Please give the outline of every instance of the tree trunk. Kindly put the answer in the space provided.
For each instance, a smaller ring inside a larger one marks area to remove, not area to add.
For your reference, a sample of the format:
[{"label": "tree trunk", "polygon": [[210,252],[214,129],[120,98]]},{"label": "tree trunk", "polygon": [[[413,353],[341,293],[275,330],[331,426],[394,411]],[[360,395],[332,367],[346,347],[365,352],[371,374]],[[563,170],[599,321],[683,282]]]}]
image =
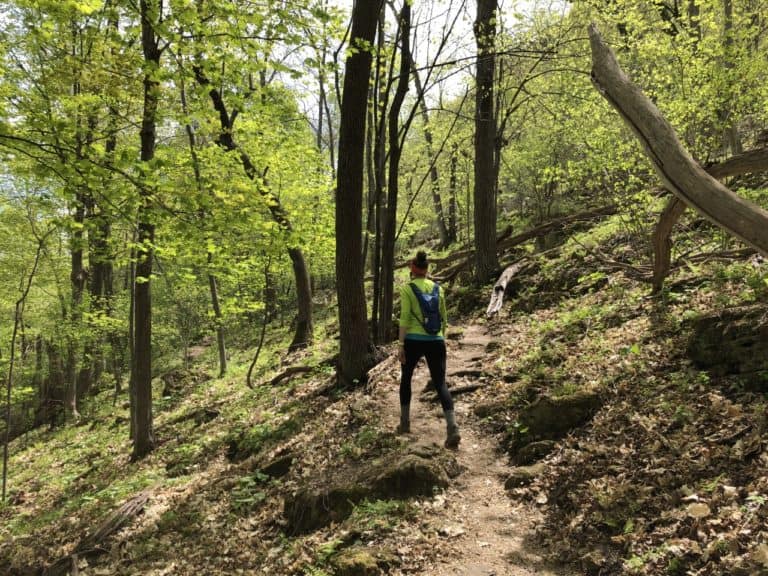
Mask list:
[{"label": "tree trunk", "polygon": [[497,0],[477,0],[477,17],[474,27],[477,50],[475,133],[474,200],[475,282],[482,285],[495,274],[499,267],[496,251],[496,230],[497,214],[496,205],[495,148],[496,131],[494,108],[495,52],[496,20],[498,5]]},{"label": "tree trunk", "polygon": [[[219,360],[219,377],[223,377],[226,373],[227,369],[227,359],[225,337],[223,321],[218,292],[218,284],[216,276],[209,271],[208,276],[209,287],[212,307],[214,312],[215,326],[217,338],[217,344]],[[212,265],[213,254],[209,252],[207,258],[208,265]]]},{"label": "tree trunk", "polygon": [[337,180],[336,219],[336,235],[337,239],[336,264],[340,335],[340,355],[339,380],[342,385],[352,385],[362,381],[369,366],[369,346],[361,244],[362,226],[362,201],[365,134],[368,88],[372,57],[369,47],[373,45],[378,17],[384,0],[358,1],[353,6],[350,45],[356,49],[347,56],[341,107],[341,118],[339,138],[339,163]]},{"label": "tree trunk", "polygon": [[[669,273],[671,265],[671,250],[672,246],[671,235],[672,229],[687,207],[678,197],[672,196],[662,213],[654,231],[652,239],[654,254],[654,266],[652,284],[652,293],[657,294],[662,290],[664,281]],[[721,163],[705,168],[712,177],[720,179],[747,173],[761,172],[768,171],[768,149],[759,149],[735,156]]]},{"label": "tree trunk", "polygon": [[[723,125],[723,133],[722,146],[724,154],[730,154],[734,155],[743,153],[742,145],[738,129],[732,118],[732,97],[727,101],[722,103],[723,107],[719,112],[719,117]],[[730,77],[735,66],[734,62],[733,21],[733,5],[732,0],[723,0],[723,38],[724,58],[723,67]],[[730,78],[732,82],[735,80]],[[733,90],[732,86],[729,90]]]},{"label": "tree trunk", "polygon": [[394,280],[394,254],[397,223],[397,209],[399,190],[399,166],[401,155],[399,120],[401,108],[408,90],[408,82],[410,70],[410,5],[408,1],[404,1],[399,20],[399,26],[401,42],[401,53],[399,79],[388,116],[389,150],[388,193],[382,232],[381,287],[380,316],[376,334],[376,342],[380,345],[389,341],[392,329]]},{"label": "tree trunk", "polygon": [[372,263],[373,281],[373,292],[371,318],[372,333],[377,339],[381,320],[381,303],[383,286],[381,276],[384,226],[386,206],[386,123],[384,119],[389,99],[390,78],[382,79],[382,72],[386,65],[384,61],[385,52],[384,47],[385,14],[382,9],[379,14],[377,22],[377,38],[376,65],[373,86],[372,128],[375,135],[374,146],[374,177],[376,186],[374,200],[374,227]]},{"label": "tree trunk", "polygon": [[70,272],[71,294],[71,308],[69,316],[69,321],[73,333],[67,335],[66,383],[67,387],[66,406],[67,413],[72,416],[75,420],[79,419],[78,406],[77,341],[79,337],[75,334],[81,326],[83,294],[86,280],[86,274],[83,263],[83,252],[84,240],[83,235],[85,216],[85,203],[83,194],[77,192],[73,220],[75,225],[70,244],[71,265]]},{"label": "tree trunk", "polygon": [[458,144],[453,143],[451,151],[450,162],[449,187],[448,224],[448,241],[450,245],[458,240],[457,212],[458,184],[457,172],[458,164]]},{"label": "tree trunk", "polygon": [[[288,247],[288,253],[291,260],[296,284],[298,313],[296,331],[288,350],[292,351],[311,345],[313,338],[312,296],[310,277],[302,249],[297,246]],[[249,179],[255,182],[258,175],[256,168],[248,154],[235,141],[233,131],[236,112],[230,113],[227,109],[221,93],[218,89],[212,87],[202,68],[196,65],[194,73],[199,84],[208,88],[210,97],[215,110],[219,113],[220,131],[216,141],[219,146],[230,152],[237,152],[244,170]],[[292,226],[287,213],[280,202],[267,187],[257,184],[257,191],[264,198],[273,220],[286,232],[292,232]]]},{"label": "tree trunk", "polygon": [[611,49],[605,44],[595,26],[591,25],[589,29],[593,59],[592,77],[598,89],[621,115],[642,143],[657,172],[666,185],[674,194],[709,220],[764,254],[768,254],[768,212],[738,196],[711,176],[697,164],[683,147],[672,128],[652,102],[628,78],[621,69]]},{"label": "tree trunk", "polygon": [[[144,183],[140,189],[141,201],[138,218],[138,245],[136,269],[136,277],[134,282],[135,302],[134,338],[135,390],[135,432],[132,459],[141,459],[154,449],[155,444],[152,409],[152,359],[151,338],[152,332],[151,281],[155,228],[151,215],[152,189],[150,184]],[[141,0],[141,38],[145,64],[143,113],[140,133],[141,147],[141,162],[147,167],[155,156],[157,115],[160,87],[155,72],[159,68],[161,53],[153,25],[161,16],[159,3],[155,0]]]},{"label": "tree trunk", "polygon": [[[227,369],[227,359],[224,327],[218,292],[218,283],[216,275],[212,273],[211,268],[213,260],[213,252],[209,250],[207,256],[208,273],[207,274],[212,307],[214,314],[215,327],[219,360],[219,377],[225,376]],[[187,134],[194,175],[198,190],[201,195],[206,192],[201,173],[199,159],[197,153],[197,141],[193,126],[187,122],[185,129]],[[182,77],[180,84],[180,90],[182,110],[186,116],[189,112],[187,105],[185,84]],[[206,220],[207,216],[205,209],[200,209],[198,214],[202,223]],[[208,241],[213,240],[208,237]]]},{"label": "tree trunk", "polygon": [[[450,244],[450,239],[445,219],[440,191],[439,176],[436,161],[431,161],[429,172],[432,196],[436,223],[440,240],[440,246],[444,248]],[[427,151],[427,155],[430,160],[434,159],[433,142],[433,137],[431,127],[429,121],[429,115],[424,95],[424,91],[419,74],[414,62],[411,62],[415,85],[419,102],[420,110],[423,123],[423,128]]]},{"label": "tree trunk", "polygon": [[44,341],[42,335],[38,334],[35,339],[35,369],[32,381],[32,385],[33,389],[37,390],[38,404],[33,421],[33,427],[37,427],[41,426],[47,421],[47,417],[50,399],[48,390],[47,381],[43,373],[44,349]]},{"label": "tree trunk", "polygon": [[367,197],[366,199],[367,213],[365,221],[365,231],[363,245],[363,254],[362,258],[364,267],[369,267],[372,275],[375,274],[375,269],[372,246],[375,233],[376,178],[374,162],[374,140],[373,135],[375,123],[372,110],[368,110],[368,122],[366,130],[366,140],[365,161],[367,181]]},{"label": "tree trunk", "polygon": [[303,253],[299,247],[293,247],[288,249],[289,256],[291,260],[297,289],[297,296],[298,312],[296,328],[293,339],[289,347],[289,351],[294,351],[305,347],[312,343],[313,337],[312,308],[312,293],[310,277]]}]

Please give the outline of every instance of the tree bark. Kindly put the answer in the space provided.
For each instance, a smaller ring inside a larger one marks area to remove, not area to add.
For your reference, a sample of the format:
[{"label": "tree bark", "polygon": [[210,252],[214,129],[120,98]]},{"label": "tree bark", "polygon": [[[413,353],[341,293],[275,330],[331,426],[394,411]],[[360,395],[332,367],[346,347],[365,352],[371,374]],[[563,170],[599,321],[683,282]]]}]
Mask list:
[{"label": "tree bark", "polygon": [[[132,459],[141,459],[154,449],[155,444],[152,409],[152,360],[151,337],[152,332],[151,281],[155,228],[151,213],[152,187],[145,182],[140,189],[141,199],[138,218],[138,244],[136,270],[136,277],[134,281],[135,303],[134,337],[135,391],[135,432]],[[161,18],[159,3],[155,0],[140,0],[141,20],[141,36],[145,67],[143,112],[140,133],[141,149],[140,158],[148,177],[151,169],[148,164],[154,159],[156,143],[156,127],[160,85],[156,79],[156,72],[159,68],[161,53],[154,27],[155,22]]]},{"label": "tree bark", "polygon": [[[69,322],[74,333],[80,327],[82,316],[82,303],[86,277],[83,260],[85,209],[85,195],[81,193],[76,193],[73,220],[75,225],[70,242],[70,259],[71,307],[69,317]],[[66,384],[67,388],[65,406],[68,414],[72,416],[75,420],[79,419],[78,406],[77,344],[77,334],[71,333],[67,337]]]},{"label": "tree bark", "polygon": [[605,44],[594,24],[589,26],[593,62],[592,77],[597,88],[620,114],[644,146],[648,156],[665,185],[679,198],[709,220],[764,254],[768,254],[768,212],[738,196],[711,176],[697,164],[683,147],[674,131],[653,103],[628,78],[621,69],[612,50]]},{"label": "tree bark", "polygon": [[495,43],[496,29],[495,21],[498,10],[498,0],[477,0],[477,18],[474,25],[474,33],[477,41],[475,134],[474,199],[475,278],[476,284],[483,284],[495,274],[499,267],[496,251],[496,232],[497,212],[496,208],[495,143],[497,133],[494,110]]},{"label": "tree bark", "polygon": [[392,83],[390,78],[382,79],[382,72],[386,67],[384,59],[385,52],[384,44],[385,15],[383,10],[378,14],[377,27],[377,39],[376,64],[372,88],[373,96],[372,100],[373,104],[370,115],[373,121],[372,128],[374,135],[374,154],[373,158],[375,189],[374,201],[372,254],[373,296],[371,310],[371,323],[373,336],[378,339],[378,332],[381,321],[381,298],[383,287],[381,275],[381,269],[383,246],[383,234],[386,206],[386,195],[385,191],[387,187],[386,172],[386,123],[384,119],[389,99],[389,88]]},{"label": "tree bark", "polygon": [[454,143],[451,150],[450,163],[449,186],[448,223],[448,240],[449,244],[456,242],[458,239],[457,215],[458,209],[458,177],[457,173],[458,169],[458,144]]},{"label": "tree bark", "polygon": [[[652,293],[657,294],[662,290],[664,281],[669,274],[671,266],[671,251],[672,247],[671,234],[673,228],[688,206],[678,198],[673,195],[662,212],[653,233],[652,240],[654,255],[654,265],[652,283]],[[748,173],[768,171],[768,149],[759,149],[735,156],[725,161],[706,168],[707,172],[713,177],[719,179]]]},{"label": "tree bark", "polygon": [[380,318],[377,328],[376,340],[378,344],[387,343],[392,332],[394,280],[394,261],[395,239],[397,224],[397,210],[399,190],[399,169],[401,154],[399,119],[401,108],[408,90],[408,81],[410,73],[410,25],[411,15],[409,2],[405,0],[400,14],[399,25],[401,44],[401,53],[399,78],[388,117],[389,148],[388,190],[382,238],[381,283]]},{"label": "tree bark", "polygon": [[371,47],[375,38],[376,24],[384,0],[359,0],[353,5],[350,46],[356,49],[347,56],[342,98],[339,143],[336,208],[335,212],[337,245],[336,252],[337,291],[339,308],[340,350],[339,382],[343,385],[352,385],[363,380],[369,365],[369,346],[364,281],[364,264],[362,260],[362,202],[365,134],[368,88],[372,58]]},{"label": "tree bark", "polygon": [[501,310],[508,283],[526,265],[526,260],[524,259],[506,268],[499,278],[494,286],[491,298],[485,316],[490,317],[496,314]]},{"label": "tree bark", "polygon": [[[216,276],[212,272],[207,273],[208,279],[211,302],[214,314],[215,327],[217,339],[217,345],[219,360],[219,377],[223,377],[226,373],[227,369],[227,360],[226,345],[222,314],[221,309],[218,292],[218,284]],[[209,266],[212,264],[213,254],[208,251],[207,261]]]}]

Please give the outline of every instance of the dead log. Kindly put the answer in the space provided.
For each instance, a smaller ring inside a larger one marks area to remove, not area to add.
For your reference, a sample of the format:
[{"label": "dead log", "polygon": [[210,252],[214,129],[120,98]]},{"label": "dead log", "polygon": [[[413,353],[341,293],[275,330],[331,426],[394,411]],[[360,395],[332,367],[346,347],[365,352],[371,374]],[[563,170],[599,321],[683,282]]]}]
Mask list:
[{"label": "dead log", "polygon": [[[497,252],[507,251],[525,242],[578,223],[585,222],[604,216],[615,214],[617,210],[616,205],[607,205],[598,208],[551,220],[545,223],[511,236],[511,228],[507,227],[497,238]],[[439,265],[443,265],[454,262],[456,263],[432,275],[434,278],[441,281],[452,280],[463,270],[471,264],[474,253],[474,249],[466,249],[454,253],[442,259],[433,261]]]},{"label": "dead log", "polygon": [[590,24],[589,32],[592,55],[592,80],[598,90],[619,113],[641,142],[655,169],[667,188],[684,202],[715,224],[764,254],[768,254],[768,212],[737,195],[709,174],[691,157],[678,138],[674,130],[651,101],[626,75],[620,67],[614,53],[605,43],[595,25]]},{"label": "dead log", "polygon": [[78,558],[97,555],[107,551],[102,546],[108,538],[117,532],[142,512],[149,498],[148,492],[143,492],[130,499],[117,510],[112,513],[100,524],[96,530],[81,540],[70,554],[63,557],[41,570],[42,576],[63,576],[76,570]]},{"label": "dead log", "polygon": [[599,208],[582,212],[551,220],[538,226],[515,235],[509,236],[503,239],[498,245],[498,250],[507,250],[524,242],[550,233],[565,228],[570,225],[595,219],[604,216],[615,214],[617,211],[617,205],[608,205]]},{"label": "dead log", "polygon": [[287,368],[282,372],[271,379],[268,383],[269,386],[273,386],[279,383],[284,380],[289,379],[295,375],[298,374],[311,372],[315,370],[315,367],[311,366],[292,366]]},{"label": "dead log", "polygon": [[525,259],[523,259],[506,268],[497,281],[493,288],[492,294],[489,305],[486,312],[486,316],[490,317],[496,314],[501,310],[507,286],[510,280],[524,268],[527,262]]}]

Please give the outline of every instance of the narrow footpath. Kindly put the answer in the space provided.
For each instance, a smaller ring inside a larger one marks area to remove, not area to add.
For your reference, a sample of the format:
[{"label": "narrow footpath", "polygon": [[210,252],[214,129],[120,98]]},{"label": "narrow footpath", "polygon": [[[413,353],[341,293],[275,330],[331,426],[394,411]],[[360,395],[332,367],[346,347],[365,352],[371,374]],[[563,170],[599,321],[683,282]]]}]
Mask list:
[{"label": "narrow footpath", "polygon": [[[511,469],[504,454],[500,452],[494,439],[481,431],[474,413],[471,393],[454,397],[455,407],[463,441],[455,456],[462,471],[443,494],[437,497],[424,518],[440,536],[436,561],[421,573],[432,576],[567,576],[573,573],[562,567],[552,566],[542,558],[532,537],[538,514],[534,504],[514,504],[507,495],[503,484]],[[486,347],[492,340],[485,326],[473,325],[467,327],[460,340],[448,340],[448,367],[447,380],[452,389],[474,383],[475,374],[482,372]],[[424,392],[430,377],[423,360],[414,374],[410,441],[415,445],[442,445],[445,437],[445,424],[439,404]],[[394,429],[399,420],[398,388],[390,384],[379,396],[385,424]],[[394,362],[393,370],[400,367]]]}]

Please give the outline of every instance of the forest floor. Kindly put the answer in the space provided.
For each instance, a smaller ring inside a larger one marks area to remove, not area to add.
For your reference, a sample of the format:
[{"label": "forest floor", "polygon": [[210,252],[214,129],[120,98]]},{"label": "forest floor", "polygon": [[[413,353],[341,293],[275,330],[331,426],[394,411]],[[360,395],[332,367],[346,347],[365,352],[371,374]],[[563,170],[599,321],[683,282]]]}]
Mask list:
[{"label": "forest floor", "polygon": [[[650,298],[647,286],[591,257],[582,246],[596,241],[620,258],[623,245],[607,246],[604,237],[616,237],[615,224],[590,232],[556,258],[545,257],[523,277],[499,315],[488,321],[483,313],[490,291],[450,286],[451,325],[448,335],[448,376],[463,437],[459,451],[444,450],[445,424],[423,363],[415,373],[411,434],[397,437],[399,365],[393,350],[371,371],[368,383],[346,391],[334,387],[334,367],[327,361],[337,350],[338,327],[332,319],[317,328],[317,346],[287,357],[282,342],[272,342],[250,389],[244,384],[252,350],[234,350],[229,374],[215,378],[215,349],[197,347],[192,365],[166,362],[154,385],[156,450],[141,462],[130,462],[127,400],[106,387],[86,404],[80,423],[33,431],[11,443],[8,502],[0,507],[0,575],[35,575],[58,560],[70,561],[79,541],[90,547],[75,559],[80,576],[220,576],[262,574],[273,576],[417,575],[432,576],[609,576],[748,576],[768,573],[768,410],[768,388],[765,369],[752,375],[728,372],[738,361],[708,372],[689,357],[697,326],[717,326],[723,313],[748,320],[730,325],[714,340],[724,355],[736,333],[757,335],[748,348],[749,357],[768,356],[761,330],[768,330],[766,270],[763,263],[739,261],[677,272],[663,298]],[[519,439],[534,435],[523,422],[533,406],[586,395],[600,401],[587,418],[569,427],[534,458],[536,473],[523,483],[508,483],[509,475],[521,472]],[[443,486],[406,499],[369,491],[360,474],[417,454],[430,454],[430,462],[446,465]],[[117,509],[140,493],[148,497],[142,513],[95,546],[86,537]],[[326,513],[338,487],[344,488],[337,513],[312,526],[297,526],[289,511],[301,496],[320,495],[315,513]],[[292,366],[311,367],[311,371],[274,380]]]},{"label": "forest floor", "polygon": [[[446,491],[428,520],[438,528],[435,546],[440,552],[428,565],[423,567],[424,573],[436,576],[522,576],[535,575],[550,576],[572,574],[565,566],[557,566],[544,559],[544,552],[536,541],[534,533],[535,524],[543,519],[533,503],[512,503],[504,486],[511,469],[508,459],[493,436],[481,428],[472,408],[472,393],[454,397],[455,407],[463,439],[455,456],[462,472]],[[478,383],[474,375],[482,373],[486,360],[486,348],[495,340],[487,324],[468,324],[457,339],[448,340],[447,380],[454,388]],[[408,436],[409,444],[441,444],[447,432],[441,408],[431,388],[426,362],[421,361],[414,375],[414,397],[412,405],[412,430]],[[374,395],[382,413],[384,424],[394,429],[399,421],[399,388],[391,382],[397,381],[399,366],[391,361],[394,365],[384,383],[374,382]]]}]

